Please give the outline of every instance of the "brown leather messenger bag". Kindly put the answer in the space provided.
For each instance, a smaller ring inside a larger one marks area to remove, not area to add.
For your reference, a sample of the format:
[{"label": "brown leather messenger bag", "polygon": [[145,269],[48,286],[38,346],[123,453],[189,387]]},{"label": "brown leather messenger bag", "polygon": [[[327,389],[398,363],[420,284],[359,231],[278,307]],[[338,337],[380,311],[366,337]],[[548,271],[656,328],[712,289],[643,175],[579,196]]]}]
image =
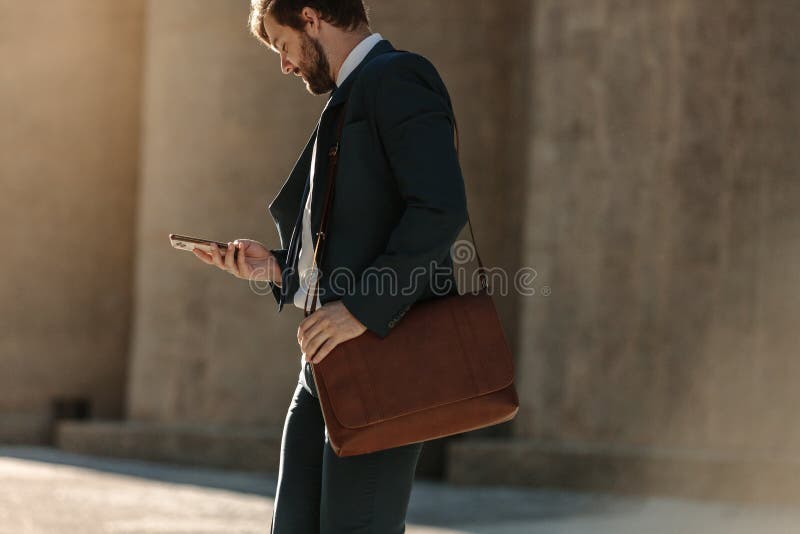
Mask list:
[{"label": "brown leather messenger bag", "polygon": [[[498,424],[513,419],[519,410],[519,402],[514,383],[513,357],[486,282],[487,275],[477,250],[471,223],[467,217],[479,266],[480,288],[476,291],[427,299],[415,302],[386,336],[381,338],[369,330],[356,337],[339,344],[321,361],[310,364],[331,446],[338,457],[351,456],[444,437]],[[309,311],[307,294],[303,313],[306,317],[315,311],[319,281],[316,268],[324,248],[320,246],[326,236],[328,215],[345,112],[344,105],[339,118],[335,145],[329,150],[328,181],[320,227],[315,246],[312,270],[315,280]],[[458,152],[458,127],[454,123],[456,151]]]}]

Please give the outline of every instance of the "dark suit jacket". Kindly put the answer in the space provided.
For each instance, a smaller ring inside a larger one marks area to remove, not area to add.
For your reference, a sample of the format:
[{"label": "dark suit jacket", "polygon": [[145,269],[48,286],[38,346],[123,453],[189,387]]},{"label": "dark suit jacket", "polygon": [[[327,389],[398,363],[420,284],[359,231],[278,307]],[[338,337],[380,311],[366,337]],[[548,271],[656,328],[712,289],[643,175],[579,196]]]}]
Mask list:
[{"label": "dark suit jacket", "polygon": [[[358,320],[377,335],[384,338],[415,301],[457,292],[450,249],[467,220],[464,182],[455,147],[453,110],[448,92],[435,67],[422,55],[395,49],[387,39],[379,41],[360,64],[333,93],[321,120],[347,101],[324,256],[320,271],[320,303],[339,299]],[[285,300],[291,303],[297,284],[297,273],[286,273],[287,249],[302,203],[302,197],[309,172],[315,134],[320,128],[312,201],[311,231],[316,241],[327,182],[328,147],[334,145],[335,126],[321,129],[318,124],[285,183],[268,207],[279,233],[281,248],[271,249],[285,273],[281,283],[291,290],[283,299],[279,286],[272,287],[280,312]]]}]

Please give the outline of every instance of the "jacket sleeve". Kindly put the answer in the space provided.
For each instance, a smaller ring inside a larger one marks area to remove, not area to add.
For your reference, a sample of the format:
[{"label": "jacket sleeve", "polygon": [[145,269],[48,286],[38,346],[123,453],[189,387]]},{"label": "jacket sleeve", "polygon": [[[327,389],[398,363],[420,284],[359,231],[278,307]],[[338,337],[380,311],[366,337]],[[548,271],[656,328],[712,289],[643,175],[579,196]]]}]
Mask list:
[{"label": "jacket sleeve", "polygon": [[[453,114],[446,89],[434,66],[425,57],[410,53],[392,61],[377,80],[372,105],[378,133],[405,208],[390,236],[385,249],[355,280],[353,290],[342,297],[342,303],[368,329],[383,338],[433,281],[432,274],[449,256],[451,246],[466,223],[466,202],[464,182],[454,143]],[[394,286],[387,283],[385,273],[395,278]]]},{"label": "jacket sleeve", "polygon": [[[286,261],[288,249],[268,249],[273,255],[278,263],[282,273],[284,270],[286,265]],[[270,283],[270,288],[275,299],[278,304],[280,301],[281,288],[277,285],[271,282]]]}]

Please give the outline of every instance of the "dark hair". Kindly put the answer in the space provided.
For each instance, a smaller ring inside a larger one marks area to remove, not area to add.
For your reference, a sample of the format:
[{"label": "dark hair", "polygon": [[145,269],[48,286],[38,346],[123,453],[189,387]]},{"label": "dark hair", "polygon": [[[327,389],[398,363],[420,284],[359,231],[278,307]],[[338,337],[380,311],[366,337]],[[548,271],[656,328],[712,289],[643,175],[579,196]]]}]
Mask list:
[{"label": "dark hair", "polygon": [[363,25],[369,25],[367,10],[363,0],[251,0],[251,8],[248,22],[251,33],[268,46],[271,45],[263,24],[264,17],[267,13],[271,14],[279,24],[299,30],[303,29],[304,23],[300,16],[303,7],[309,7],[319,11],[321,18],[330,24],[346,30],[353,30]]}]

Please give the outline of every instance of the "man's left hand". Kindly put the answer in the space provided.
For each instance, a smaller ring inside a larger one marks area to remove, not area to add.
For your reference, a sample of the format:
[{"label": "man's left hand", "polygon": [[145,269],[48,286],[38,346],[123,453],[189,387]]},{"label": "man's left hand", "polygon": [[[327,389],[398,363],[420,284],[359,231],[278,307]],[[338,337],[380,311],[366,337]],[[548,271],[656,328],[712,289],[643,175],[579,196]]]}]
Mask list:
[{"label": "man's left hand", "polygon": [[314,363],[318,363],[327,356],[334,347],[343,342],[356,337],[366,331],[366,327],[351,314],[341,301],[337,300],[325,304],[303,319],[297,330],[297,339],[302,351],[305,360]]}]

